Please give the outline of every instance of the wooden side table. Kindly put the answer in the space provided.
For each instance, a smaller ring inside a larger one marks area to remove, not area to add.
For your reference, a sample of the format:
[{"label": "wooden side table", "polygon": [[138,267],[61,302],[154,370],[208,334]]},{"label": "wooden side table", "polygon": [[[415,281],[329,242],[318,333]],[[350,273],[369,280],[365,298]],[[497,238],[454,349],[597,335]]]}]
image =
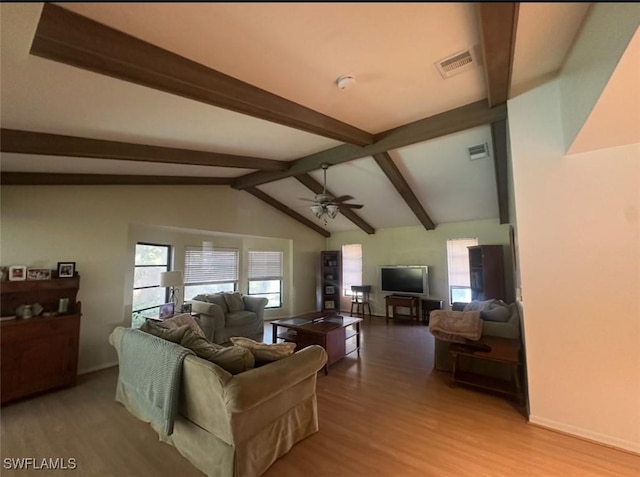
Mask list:
[{"label": "wooden side table", "polygon": [[423,323],[428,324],[429,320],[430,312],[435,310],[439,310],[443,309],[443,300],[427,299],[421,299],[421,317]]},{"label": "wooden side table", "polygon": [[[386,322],[388,324],[389,318],[396,319],[396,307],[404,307],[409,308],[409,319],[413,322],[414,318],[418,322],[418,297],[406,296],[389,295],[385,297],[385,310]],[[389,307],[392,306],[392,316],[389,315]]]},{"label": "wooden side table", "polygon": [[[449,351],[454,359],[451,377],[451,386],[455,386],[457,382],[513,396],[522,404],[524,399],[520,376],[522,362],[520,356],[520,344],[519,340],[487,336],[479,340],[491,349],[487,351],[463,344],[453,343],[449,346]],[[492,361],[504,364],[511,367],[513,381],[508,381],[469,372],[460,369],[460,356],[466,356],[472,359]]]}]

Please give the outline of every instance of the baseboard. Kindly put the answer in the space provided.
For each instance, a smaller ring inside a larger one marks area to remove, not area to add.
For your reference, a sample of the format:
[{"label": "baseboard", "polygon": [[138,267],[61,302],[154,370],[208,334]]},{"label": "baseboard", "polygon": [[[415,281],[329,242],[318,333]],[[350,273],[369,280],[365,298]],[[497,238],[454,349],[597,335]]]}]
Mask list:
[{"label": "baseboard", "polygon": [[78,371],[78,375],[86,374],[108,368],[119,365],[117,360],[112,362],[106,363],[96,366],[90,368],[86,368]]},{"label": "baseboard", "polygon": [[640,443],[619,439],[608,435],[595,432],[574,426],[548,419],[530,415],[529,418],[529,423],[535,426],[585,440],[596,444],[603,445],[622,451],[636,455],[640,455]]}]

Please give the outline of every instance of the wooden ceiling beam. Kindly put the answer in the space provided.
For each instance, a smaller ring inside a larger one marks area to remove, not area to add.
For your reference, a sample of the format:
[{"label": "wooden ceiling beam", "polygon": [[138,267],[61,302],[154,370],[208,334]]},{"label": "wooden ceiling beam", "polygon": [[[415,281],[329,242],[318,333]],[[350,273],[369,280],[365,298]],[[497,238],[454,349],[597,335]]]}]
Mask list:
[{"label": "wooden ceiling beam", "polygon": [[194,100],[333,139],[362,146],[373,143],[373,136],[369,133],[247,83],[75,13],[51,3],[45,3],[30,51],[31,54]]},{"label": "wooden ceiling beam", "polygon": [[427,230],[435,230],[435,225],[408,184],[388,153],[384,153],[374,154],[373,158],[408,205],[425,228]]},{"label": "wooden ceiling beam", "polygon": [[519,8],[519,3],[515,2],[493,3],[478,2],[477,6],[482,52],[485,64],[484,71],[487,90],[487,96],[489,108],[506,103],[510,90]]},{"label": "wooden ceiling beam", "polygon": [[486,99],[473,103],[392,129],[375,136],[375,142],[369,146],[358,147],[351,144],[347,144],[306,156],[289,163],[290,167],[285,171],[259,171],[236,178],[231,186],[237,189],[241,189],[279,180],[319,169],[323,163],[334,165],[365,157],[462,131],[507,118],[506,104],[493,108],[488,108]]},{"label": "wooden ceiling beam", "polygon": [[[344,208],[340,208],[339,212],[361,229],[368,234],[375,234],[375,229],[351,209]],[[316,194],[322,193],[324,189],[323,185],[318,182],[308,174],[301,174],[295,176],[296,179]],[[336,195],[327,190],[327,193],[335,197],[338,197]]]},{"label": "wooden ceiling beam", "polygon": [[262,191],[254,187],[249,187],[244,190],[264,202],[273,207],[325,237],[331,237],[330,233],[313,222],[288,207]]},{"label": "wooden ceiling beam", "polygon": [[111,141],[20,130],[6,129],[2,128],[0,132],[0,150],[4,152],[56,156],[122,160],[142,162],[165,163],[187,165],[226,167],[275,171],[285,170],[290,166],[287,162],[251,157],[175,148]]},{"label": "wooden ceiling beam", "polygon": [[494,155],[494,163],[496,182],[498,201],[500,224],[510,223],[509,204],[508,169],[507,146],[507,123],[505,119],[491,124],[491,131]]},{"label": "wooden ceiling beam", "polygon": [[201,177],[167,176],[129,175],[83,174],[41,173],[15,172],[0,172],[0,181],[3,186],[10,185],[54,185],[58,186],[65,185],[230,185],[232,179],[228,178]]}]

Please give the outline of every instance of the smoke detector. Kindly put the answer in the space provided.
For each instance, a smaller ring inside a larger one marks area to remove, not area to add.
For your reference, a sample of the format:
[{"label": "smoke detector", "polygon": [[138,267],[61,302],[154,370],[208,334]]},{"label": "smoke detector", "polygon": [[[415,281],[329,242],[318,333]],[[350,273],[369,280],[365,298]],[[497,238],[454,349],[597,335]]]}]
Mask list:
[{"label": "smoke detector", "polygon": [[469,159],[472,160],[476,160],[484,158],[489,157],[489,153],[488,143],[482,144],[468,147]]},{"label": "smoke detector", "polygon": [[348,88],[355,84],[355,77],[351,75],[343,75],[339,77],[338,77],[336,81],[336,83],[339,89],[343,90]]},{"label": "smoke detector", "polygon": [[445,79],[473,68],[477,62],[474,48],[470,48],[456,53],[435,63],[435,65],[441,75]]}]

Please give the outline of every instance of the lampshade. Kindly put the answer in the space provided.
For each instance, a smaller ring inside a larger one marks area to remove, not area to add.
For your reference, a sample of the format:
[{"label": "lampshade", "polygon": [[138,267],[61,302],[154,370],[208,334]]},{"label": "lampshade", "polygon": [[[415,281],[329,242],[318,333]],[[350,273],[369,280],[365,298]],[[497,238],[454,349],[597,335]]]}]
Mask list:
[{"label": "lampshade", "polygon": [[160,277],[160,287],[181,287],[184,283],[183,272],[180,270],[161,272]]}]

